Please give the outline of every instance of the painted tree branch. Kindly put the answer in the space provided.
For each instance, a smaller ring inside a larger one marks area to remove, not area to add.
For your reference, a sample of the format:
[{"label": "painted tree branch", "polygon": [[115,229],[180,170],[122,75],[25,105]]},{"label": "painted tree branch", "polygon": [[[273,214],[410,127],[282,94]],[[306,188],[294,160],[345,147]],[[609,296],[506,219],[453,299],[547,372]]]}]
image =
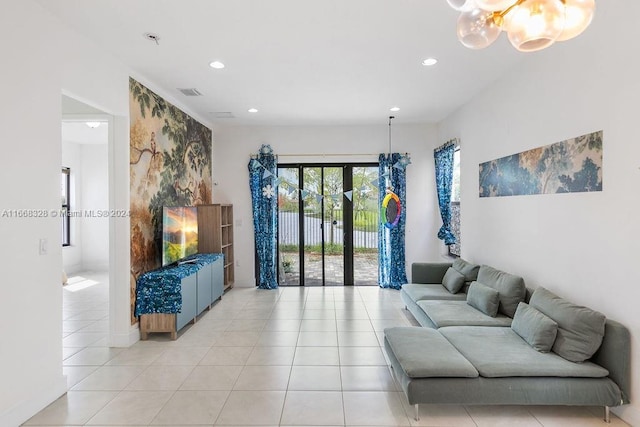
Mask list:
[{"label": "painted tree branch", "polygon": [[155,154],[151,149],[147,148],[141,149],[134,147],[130,147],[135,150],[139,153],[139,155],[136,161],[132,162],[130,160],[130,165],[134,165],[138,164],[141,160],[141,159],[145,152],[151,153],[152,159]]}]

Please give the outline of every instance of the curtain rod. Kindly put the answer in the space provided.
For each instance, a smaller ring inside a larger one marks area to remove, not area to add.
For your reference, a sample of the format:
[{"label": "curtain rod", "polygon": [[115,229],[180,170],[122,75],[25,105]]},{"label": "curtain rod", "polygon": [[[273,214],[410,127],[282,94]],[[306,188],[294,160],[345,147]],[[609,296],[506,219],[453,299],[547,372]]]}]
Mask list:
[{"label": "curtain rod", "polygon": [[442,149],[447,146],[451,144],[455,145],[457,148],[460,144],[459,145],[459,140],[458,138],[454,138],[450,140],[440,146],[437,147],[433,150],[436,151]]},{"label": "curtain rod", "polygon": [[[314,154],[278,154],[277,157],[330,157],[353,156],[377,156],[381,153],[359,153],[337,154],[334,153],[328,154],[312,153]],[[404,153],[407,154],[409,153]]]},{"label": "curtain rod", "polygon": [[[343,154],[329,153],[311,153],[307,154],[278,154],[274,156],[278,158],[281,157],[341,157],[364,156],[377,156],[381,153],[348,153]],[[251,154],[250,158],[254,159],[258,159],[258,154]],[[410,153],[406,152],[401,154],[409,155]],[[387,153],[383,153],[381,154],[389,154]]]}]

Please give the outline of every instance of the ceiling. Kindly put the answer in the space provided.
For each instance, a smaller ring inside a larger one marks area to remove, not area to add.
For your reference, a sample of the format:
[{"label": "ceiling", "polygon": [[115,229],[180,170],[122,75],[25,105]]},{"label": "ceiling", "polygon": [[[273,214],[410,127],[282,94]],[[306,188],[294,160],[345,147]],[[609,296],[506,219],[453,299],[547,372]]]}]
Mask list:
[{"label": "ceiling", "polygon": [[[108,144],[108,124],[105,118],[106,114],[102,111],[62,94],[61,100],[62,120],[62,141],[80,144]],[[91,128],[85,123],[92,122],[100,123],[99,127]]]},{"label": "ceiling", "polygon": [[[441,120],[465,103],[478,92],[514,67],[524,56],[511,48],[504,35],[489,49],[478,51],[466,49],[457,41],[455,29],[457,14],[442,0],[140,0],[125,3],[117,0],[36,0],[65,24],[91,39],[101,48],[113,54],[138,74],[152,82],[210,123],[249,125],[324,125],[385,123],[390,114],[396,115],[396,123],[427,123]],[[204,96],[187,98],[177,88],[196,88]],[[438,58],[438,64],[429,68],[420,64],[427,57]],[[159,35],[159,45],[143,37],[147,31]],[[220,70],[211,69],[208,64],[216,59],[227,66]],[[216,118],[216,113],[230,113],[235,118]],[[389,113],[392,106],[401,107],[397,113]],[[258,113],[248,113],[249,108],[259,109]]]},{"label": "ceiling", "polygon": [[67,121],[63,119],[62,124],[62,141],[80,144],[108,144],[108,125],[106,121],[101,123],[97,128],[90,128],[85,121]]}]

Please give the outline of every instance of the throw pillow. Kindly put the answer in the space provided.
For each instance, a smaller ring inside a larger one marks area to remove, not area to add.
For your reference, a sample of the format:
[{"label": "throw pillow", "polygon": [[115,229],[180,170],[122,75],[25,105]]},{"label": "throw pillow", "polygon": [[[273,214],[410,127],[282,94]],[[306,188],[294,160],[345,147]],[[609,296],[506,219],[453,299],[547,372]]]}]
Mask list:
[{"label": "throw pillow", "polygon": [[540,287],[534,291],[529,304],[555,321],[558,325],[557,336],[552,348],[553,352],[568,360],[575,362],[582,362],[591,358],[601,345],[604,334],[606,318],[603,314],[583,306],[576,305],[558,296],[544,288]]},{"label": "throw pillow", "polygon": [[524,301],[526,294],[526,288],[522,277],[513,275],[496,269],[486,265],[482,265],[479,270],[477,281],[496,290],[499,294],[500,303],[499,308],[499,312],[513,318],[519,302]]},{"label": "throw pillow", "polygon": [[458,293],[463,286],[465,281],[465,276],[453,268],[449,267],[444,276],[442,281],[442,285],[451,293],[454,294]]},{"label": "throw pillow", "polygon": [[499,304],[499,294],[496,290],[478,282],[472,282],[467,293],[467,303],[478,310],[491,317],[495,317],[497,315]]},{"label": "throw pillow", "polygon": [[461,258],[457,258],[452,262],[452,267],[464,276],[466,282],[471,282],[477,280],[477,277],[480,266],[476,264],[469,263],[469,262]]},{"label": "throw pillow", "polygon": [[558,324],[550,318],[534,308],[523,302],[519,303],[511,325],[512,330],[515,332],[537,351],[544,353],[548,353],[551,349],[555,340],[558,329]]}]

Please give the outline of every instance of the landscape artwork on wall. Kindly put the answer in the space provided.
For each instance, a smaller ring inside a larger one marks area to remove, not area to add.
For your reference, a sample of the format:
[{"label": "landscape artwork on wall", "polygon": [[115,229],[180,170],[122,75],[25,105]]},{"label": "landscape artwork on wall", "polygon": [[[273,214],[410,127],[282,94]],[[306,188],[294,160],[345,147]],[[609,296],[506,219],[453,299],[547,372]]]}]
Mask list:
[{"label": "landscape artwork on wall", "polygon": [[132,324],[138,320],[134,317],[136,279],[140,274],[161,266],[163,206],[192,206],[212,203],[212,134],[211,130],[130,77],[130,192],[131,268],[130,275]]},{"label": "landscape artwork on wall", "polygon": [[541,194],[583,192],[602,191],[602,173],[603,131],[597,131],[592,133],[483,163],[479,165],[479,197],[492,197]]}]

